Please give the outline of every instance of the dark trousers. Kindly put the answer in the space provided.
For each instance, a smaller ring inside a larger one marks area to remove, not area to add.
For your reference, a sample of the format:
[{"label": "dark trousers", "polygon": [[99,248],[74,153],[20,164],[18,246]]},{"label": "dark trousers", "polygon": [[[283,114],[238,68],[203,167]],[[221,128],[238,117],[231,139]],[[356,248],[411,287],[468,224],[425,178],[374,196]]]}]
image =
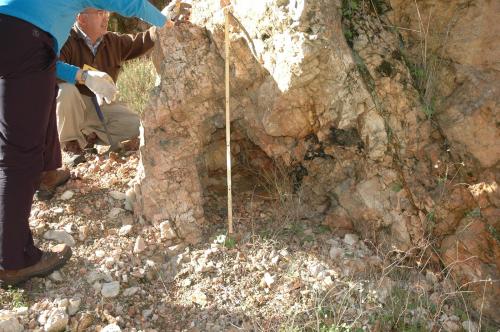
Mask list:
[{"label": "dark trousers", "polygon": [[34,244],[28,221],[34,192],[38,186],[41,172],[55,169],[61,166],[61,154],[57,131],[56,115],[55,111],[56,85],[55,66],[57,57],[54,48],[54,42],[51,36],[31,24],[13,17],[0,14],[0,270],[20,269],[37,263],[41,257],[41,252]]}]

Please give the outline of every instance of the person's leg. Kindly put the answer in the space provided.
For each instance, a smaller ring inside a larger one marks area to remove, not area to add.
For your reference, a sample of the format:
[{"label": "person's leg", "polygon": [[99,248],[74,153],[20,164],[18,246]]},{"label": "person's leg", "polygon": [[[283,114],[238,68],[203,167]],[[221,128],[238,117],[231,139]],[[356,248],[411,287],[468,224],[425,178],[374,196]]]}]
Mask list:
[{"label": "person's leg", "polygon": [[82,131],[84,127],[86,106],[79,91],[75,85],[67,83],[60,83],[57,98],[57,105],[56,109],[57,119],[57,128],[61,144],[64,149],[69,142],[77,142],[80,149],[83,149],[87,143]]},{"label": "person's leg", "polygon": [[[123,103],[113,103],[111,104],[105,104],[101,106],[109,133],[114,143],[118,143],[127,140],[138,137],[139,133],[140,119],[138,114],[129,110]],[[83,132],[87,135],[93,132],[96,133],[100,141],[107,145],[110,145],[108,138],[94,108],[94,112],[87,112]],[[89,105],[86,107],[91,107],[91,102],[90,98],[84,97],[84,102]]]},{"label": "person's leg", "polygon": [[[48,271],[55,265],[39,264],[49,262],[43,259],[42,251],[35,247],[28,221],[34,192],[44,166],[44,152],[51,109],[55,98],[55,66],[56,56],[53,50],[53,39],[47,34],[26,22],[3,15],[0,20],[0,42],[10,46],[0,53],[0,283],[5,282],[13,283],[29,276],[40,275],[40,271]],[[36,265],[37,269],[32,268],[26,273],[19,275],[11,271],[22,271]],[[66,254],[65,259],[69,258]]]},{"label": "person's leg", "polygon": [[62,185],[68,181],[70,177],[70,171],[66,168],[62,168],[62,160],[61,149],[58,136],[57,128],[56,105],[55,99],[53,105],[51,108],[49,118],[49,122],[47,130],[46,141],[44,152],[44,167],[35,197],[39,200],[44,200],[42,201],[50,200],[54,195],[58,186]]}]

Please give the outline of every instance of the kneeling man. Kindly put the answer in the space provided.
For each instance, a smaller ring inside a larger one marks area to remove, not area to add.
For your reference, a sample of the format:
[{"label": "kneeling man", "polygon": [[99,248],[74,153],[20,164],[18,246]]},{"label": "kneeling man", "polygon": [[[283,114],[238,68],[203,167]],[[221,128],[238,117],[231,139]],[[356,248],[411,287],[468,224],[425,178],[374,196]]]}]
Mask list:
[{"label": "kneeling man", "polygon": [[[76,22],[67,41],[61,51],[61,60],[81,68],[86,65],[108,74],[116,83],[121,67],[125,61],[139,57],[151,49],[154,45],[155,32],[153,27],[147,31],[133,35],[108,32],[109,12],[92,8],[88,8],[77,16]],[[84,148],[92,147],[96,143],[107,145],[111,144],[99,119],[92,99],[95,95],[83,84],[76,84],[60,83],[57,101],[57,113],[59,137],[63,151],[81,155]],[[140,120],[138,114],[128,109],[124,103],[113,102],[109,104],[103,103],[101,107],[110,137],[114,144],[127,140],[136,140],[139,135]]]}]

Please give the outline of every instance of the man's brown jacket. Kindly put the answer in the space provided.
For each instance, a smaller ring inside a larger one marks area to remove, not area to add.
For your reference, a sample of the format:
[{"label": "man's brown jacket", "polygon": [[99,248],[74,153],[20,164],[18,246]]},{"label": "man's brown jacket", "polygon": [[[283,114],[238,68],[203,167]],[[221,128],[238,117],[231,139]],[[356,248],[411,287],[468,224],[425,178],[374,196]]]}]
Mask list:
[{"label": "man's brown jacket", "polygon": [[[61,50],[60,59],[65,62],[81,68],[86,64],[91,66],[110,75],[116,83],[116,81],[124,61],[136,58],[144,54],[154,46],[155,38],[155,32],[153,27],[144,32],[132,35],[128,34],[120,34],[113,32],[107,32],[104,36],[98,48],[95,57],[85,41],[78,32],[74,26],[68,39]],[[77,84],[76,85],[82,95],[93,96],[93,94],[85,85]]]}]

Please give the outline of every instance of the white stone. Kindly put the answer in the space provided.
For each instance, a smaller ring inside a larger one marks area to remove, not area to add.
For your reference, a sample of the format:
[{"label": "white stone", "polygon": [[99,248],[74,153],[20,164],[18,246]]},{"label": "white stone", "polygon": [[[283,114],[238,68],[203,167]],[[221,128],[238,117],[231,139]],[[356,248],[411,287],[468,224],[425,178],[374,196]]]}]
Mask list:
[{"label": "white stone", "polygon": [[263,281],[267,287],[270,287],[275,281],[273,276],[272,276],[267,272],[264,274]]},{"label": "white stone", "polygon": [[118,217],[118,215],[120,215],[123,211],[124,213],[124,210],[120,208],[114,207],[116,208],[111,209],[111,210],[108,215],[109,218],[113,219]]},{"label": "white stone", "polygon": [[81,299],[79,298],[73,298],[69,300],[68,310],[67,308],[67,310],[69,315],[72,316],[76,314],[79,310],[81,303]]},{"label": "white stone", "polygon": [[101,293],[103,297],[107,298],[111,298],[115,297],[119,294],[120,288],[120,284],[118,281],[114,281],[109,283],[104,283],[102,286]]},{"label": "white stone", "polygon": [[29,312],[29,308],[25,306],[20,307],[14,309],[14,310],[16,314],[16,315],[21,316],[27,315]]},{"label": "white stone", "polygon": [[100,331],[103,332],[121,332],[121,328],[118,325],[114,324],[110,324],[106,326]]},{"label": "white stone", "polygon": [[73,223],[69,223],[67,224],[62,228],[68,233],[71,234],[73,233]]},{"label": "white stone", "polygon": [[64,280],[64,279],[60,271],[55,271],[49,275],[49,279],[52,281],[56,282],[60,282]]},{"label": "white stone", "polygon": [[49,312],[47,320],[44,325],[44,331],[49,332],[58,332],[65,331],[66,328],[69,320],[68,316],[64,310],[58,308],[57,309],[53,309]]},{"label": "white stone", "polygon": [[133,251],[135,253],[140,253],[144,251],[146,247],[145,243],[142,237],[140,236],[139,235],[136,239]]},{"label": "white stone", "polygon": [[314,264],[310,266],[309,267],[309,271],[312,277],[317,278],[318,278],[318,275],[325,270],[325,268],[319,264]]},{"label": "white stone", "polygon": [[333,284],[333,280],[331,276],[328,276],[323,279],[323,284],[326,286],[332,286]]},{"label": "white stone", "polygon": [[124,236],[128,235],[131,231],[133,226],[131,225],[125,225],[120,228],[119,233],[118,231],[119,236]]},{"label": "white stone", "polygon": [[97,271],[91,271],[86,277],[87,282],[90,284],[92,284],[98,281],[106,279],[106,275],[104,273]]},{"label": "white stone", "polygon": [[96,249],[95,255],[97,258],[101,258],[105,256],[106,254],[107,253],[103,250],[99,249],[97,251]]},{"label": "white stone", "polygon": [[462,323],[462,326],[466,332],[477,332],[479,331],[479,327],[478,324],[472,321],[467,320]]},{"label": "white stone", "polygon": [[52,209],[51,210],[56,214],[62,214],[64,211],[65,210],[61,207],[56,207]]},{"label": "white stone", "polygon": [[135,295],[140,289],[139,287],[132,287],[125,289],[123,292],[123,296],[127,297]]},{"label": "white stone", "polygon": [[60,197],[60,200],[69,200],[74,197],[74,192],[70,190],[65,191]]},{"label": "white stone", "polygon": [[191,301],[202,306],[204,306],[208,303],[206,294],[199,290],[196,290],[191,296]]},{"label": "white stone", "polygon": [[161,223],[160,224],[160,235],[162,239],[171,240],[176,238],[177,237],[170,223],[170,221],[165,221]]},{"label": "white stone", "polygon": [[41,311],[37,319],[37,323],[38,321],[39,325],[43,325],[42,326],[47,322],[48,314],[49,316],[49,312],[48,310],[44,310],[42,311]]},{"label": "white stone", "polygon": [[126,198],[126,194],[118,191],[112,191],[108,193],[113,199],[118,200],[125,200]]},{"label": "white stone", "polygon": [[330,258],[334,260],[339,259],[337,258],[342,258],[344,254],[344,250],[340,248],[336,247],[331,247],[329,253]]},{"label": "white stone", "polygon": [[63,243],[71,247],[74,247],[76,243],[74,239],[71,235],[64,231],[60,230],[50,230],[45,233],[43,237],[48,240],[54,240],[58,242],[59,243]]},{"label": "white stone", "polygon": [[352,245],[356,244],[359,240],[359,236],[355,234],[346,234],[343,241],[347,244],[352,246]]},{"label": "white stone", "polygon": [[0,331],[5,332],[22,332],[24,329],[22,325],[19,322],[15,315],[8,313],[0,313]]},{"label": "white stone", "polygon": [[57,302],[57,308],[61,309],[66,312],[69,305],[69,300],[67,299],[62,299],[58,301]]}]

